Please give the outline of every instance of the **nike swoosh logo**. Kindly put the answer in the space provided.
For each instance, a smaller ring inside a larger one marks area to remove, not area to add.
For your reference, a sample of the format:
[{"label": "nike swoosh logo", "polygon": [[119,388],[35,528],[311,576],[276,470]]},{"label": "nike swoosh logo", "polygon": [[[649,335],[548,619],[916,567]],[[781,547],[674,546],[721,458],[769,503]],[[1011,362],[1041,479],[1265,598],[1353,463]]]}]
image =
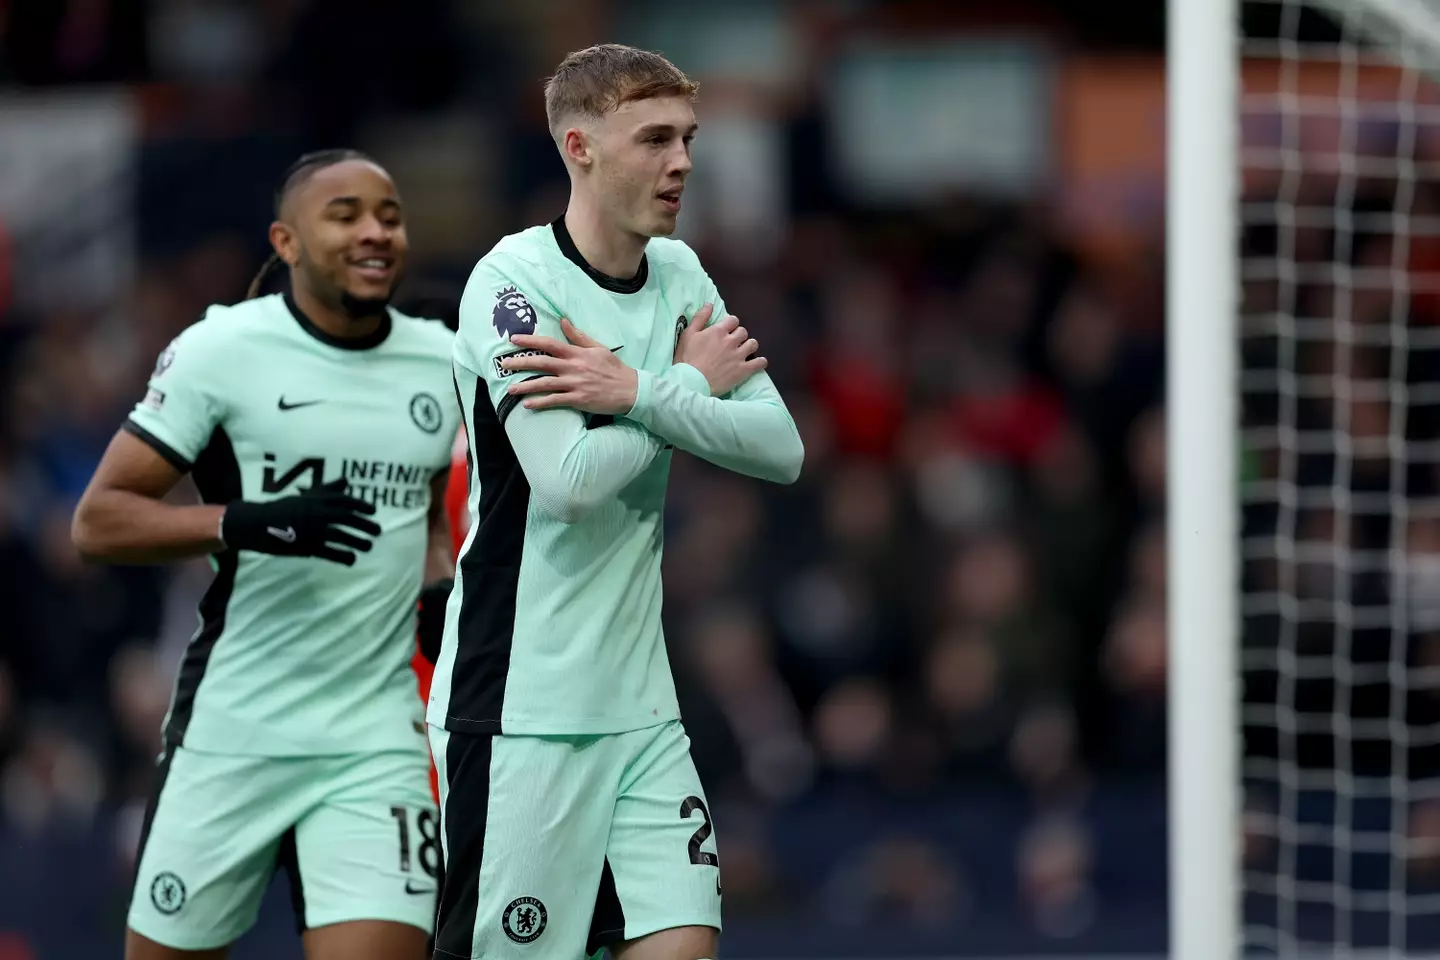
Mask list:
[{"label": "nike swoosh logo", "polygon": [[296,402],[287,402],[282,395],[278,402],[278,409],[282,411],[287,411],[318,404],[324,402],[324,399],[316,400]]},{"label": "nike swoosh logo", "polygon": [[278,539],[288,543],[294,543],[297,539],[297,534],[293,527],[288,527],[283,529],[275,527],[267,527],[267,532]]},{"label": "nike swoosh logo", "polygon": [[407,881],[404,888],[406,893],[412,895],[420,895],[433,894],[437,891],[435,887],[416,887],[413,881]]}]

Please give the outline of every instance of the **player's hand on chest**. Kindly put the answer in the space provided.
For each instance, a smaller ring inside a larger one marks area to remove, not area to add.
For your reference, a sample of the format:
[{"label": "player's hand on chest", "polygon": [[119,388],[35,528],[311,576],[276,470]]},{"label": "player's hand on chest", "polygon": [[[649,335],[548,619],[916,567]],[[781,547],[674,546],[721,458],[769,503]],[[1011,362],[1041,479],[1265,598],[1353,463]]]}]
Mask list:
[{"label": "player's hand on chest", "polygon": [[683,310],[664,298],[642,294],[612,295],[609,302],[591,296],[570,298],[573,302],[560,304],[563,315],[582,332],[609,349],[627,365],[634,369],[660,373],[672,365],[677,338],[694,310]]}]

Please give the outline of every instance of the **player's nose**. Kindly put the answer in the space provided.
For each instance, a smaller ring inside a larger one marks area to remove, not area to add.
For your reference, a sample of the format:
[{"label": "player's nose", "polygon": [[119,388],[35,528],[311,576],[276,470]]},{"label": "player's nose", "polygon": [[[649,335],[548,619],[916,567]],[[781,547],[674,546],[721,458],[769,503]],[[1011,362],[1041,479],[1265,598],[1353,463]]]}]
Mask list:
[{"label": "player's nose", "polygon": [[392,240],[394,229],[379,218],[374,216],[367,216],[360,219],[357,225],[360,242],[381,245],[388,245]]},{"label": "player's nose", "polygon": [[692,170],[692,161],[688,150],[682,147],[673,154],[670,166],[669,175],[684,178]]}]

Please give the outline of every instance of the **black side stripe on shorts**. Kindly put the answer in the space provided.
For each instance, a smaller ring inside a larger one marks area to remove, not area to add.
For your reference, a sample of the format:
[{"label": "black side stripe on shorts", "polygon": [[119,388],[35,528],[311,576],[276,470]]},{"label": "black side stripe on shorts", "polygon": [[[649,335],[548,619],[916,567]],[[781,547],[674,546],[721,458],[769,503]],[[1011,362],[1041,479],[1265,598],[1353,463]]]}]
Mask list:
[{"label": "black side stripe on shorts", "polygon": [[299,862],[295,828],[293,826],[282,835],[276,857],[276,872],[285,871],[290,886],[291,902],[297,931],[302,933],[307,929],[304,891]]},{"label": "black side stripe on shorts", "polygon": [[479,381],[466,425],[472,480],[480,485],[476,532],[459,563],[462,590],[458,620],[458,649],[451,670],[446,729],[473,734],[501,733],[500,723],[512,650],[518,586],[531,490],[502,425],[503,414],[496,414],[483,381]]},{"label": "black side stripe on shorts", "polygon": [[157,764],[152,788],[145,810],[135,858],[134,882],[138,883],[140,866],[151,831],[158,806],[171,766],[176,748],[168,745]]},{"label": "black side stripe on shorts", "polygon": [[[226,617],[238,568],[238,553],[228,550],[215,555],[217,574],[199,604],[202,625],[187,647],[177,676],[175,692],[165,737],[167,743],[181,744],[193,712],[196,695],[214,649],[225,628]],[[243,496],[240,467],[230,438],[222,428],[217,427],[193,466],[192,476],[203,501],[212,504],[224,504]]]},{"label": "black side stripe on shorts", "polygon": [[445,767],[447,786],[445,812],[442,819],[447,853],[440,889],[435,939],[435,955],[470,958],[473,954],[478,907],[478,893],[487,821],[493,737],[452,733],[446,750]]},{"label": "black side stripe on shorts", "polygon": [[619,897],[610,863],[606,856],[596,898],[596,902],[586,946],[586,957],[592,956],[604,947],[621,942],[625,939],[625,916]]}]

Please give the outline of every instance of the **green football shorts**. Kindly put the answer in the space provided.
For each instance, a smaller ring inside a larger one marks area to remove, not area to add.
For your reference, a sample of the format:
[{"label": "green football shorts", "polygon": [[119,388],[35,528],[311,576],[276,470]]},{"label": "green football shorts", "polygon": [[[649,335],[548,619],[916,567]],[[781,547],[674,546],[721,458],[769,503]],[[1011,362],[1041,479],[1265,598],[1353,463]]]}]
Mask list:
[{"label": "green football shorts", "polygon": [[721,927],[721,891],[713,826],[681,723],[672,722],[621,734],[578,736],[468,735],[430,726],[431,747],[438,767],[446,864],[435,940],[436,956],[485,959],[595,956],[605,946],[678,926]]},{"label": "green football shorts", "polygon": [[400,751],[317,757],[247,757],[204,753],[173,746],[161,757],[157,787],[146,811],[128,925],[143,937],[179,950],[213,949],[234,942],[253,925],[265,890],[278,869],[286,870],[300,930],[353,920],[394,921],[432,931],[441,861],[437,813],[428,784],[428,759],[424,752]]}]

